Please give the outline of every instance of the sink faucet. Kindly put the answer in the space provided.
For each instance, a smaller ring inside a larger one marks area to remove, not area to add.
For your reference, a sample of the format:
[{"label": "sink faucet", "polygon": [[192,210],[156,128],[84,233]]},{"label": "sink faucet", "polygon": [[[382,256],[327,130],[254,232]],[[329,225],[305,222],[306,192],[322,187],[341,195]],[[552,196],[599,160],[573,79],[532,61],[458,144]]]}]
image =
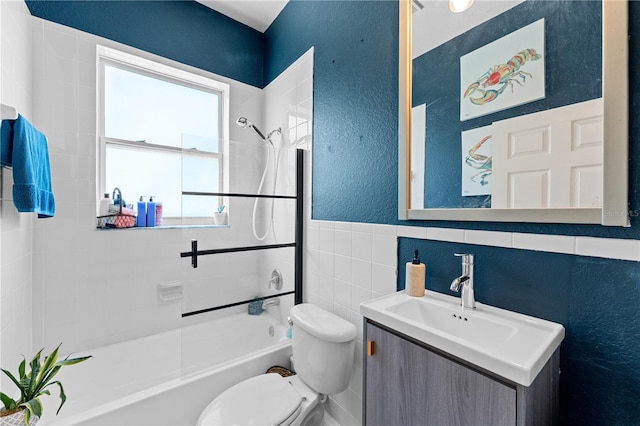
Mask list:
[{"label": "sink faucet", "polygon": [[264,300],[262,306],[263,310],[273,306],[279,306],[280,304],[280,300],[278,299],[267,299],[269,300]]},{"label": "sink faucet", "polygon": [[462,275],[451,282],[450,290],[457,292],[461,290],[461,305],[463,309],[468,308],[475,309],[474,284],[474,254],[457,254],[456,252],[455,256],[462,257]]}]

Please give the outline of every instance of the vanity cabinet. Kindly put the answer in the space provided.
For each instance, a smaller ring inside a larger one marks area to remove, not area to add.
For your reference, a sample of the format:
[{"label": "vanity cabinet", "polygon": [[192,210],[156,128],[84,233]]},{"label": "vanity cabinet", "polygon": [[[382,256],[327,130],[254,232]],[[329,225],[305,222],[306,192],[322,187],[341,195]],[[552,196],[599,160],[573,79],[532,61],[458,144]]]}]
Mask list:
[{"label": "vanity cabinet", "polygon": [[531,386],[527,387],[514,383],[444,354],[413,339],[371,321],[365,318],[363,412],[363,424],[368,426],[437,425],[499,425],[556,424],[558,404],[558,350],[551,358]]}]

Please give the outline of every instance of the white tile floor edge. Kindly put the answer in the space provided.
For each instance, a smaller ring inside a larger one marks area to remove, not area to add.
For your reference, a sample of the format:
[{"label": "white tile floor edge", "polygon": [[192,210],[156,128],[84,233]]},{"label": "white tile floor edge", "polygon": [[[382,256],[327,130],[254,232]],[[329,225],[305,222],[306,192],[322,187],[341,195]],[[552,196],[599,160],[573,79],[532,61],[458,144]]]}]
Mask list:
[{"label": "white tile floor edge", "polygon": [[346,426],[344,425],[340,425],[330,414],[330,413],[325,410],[325,413],[322,421],[320,426]]},{"label": "white tile floor edge", "polygon": [[333,399],[329,398],[325,404],[325,415],[321,424],[321,426],[360,426],[361,422],[352,416],[352,414]]}]

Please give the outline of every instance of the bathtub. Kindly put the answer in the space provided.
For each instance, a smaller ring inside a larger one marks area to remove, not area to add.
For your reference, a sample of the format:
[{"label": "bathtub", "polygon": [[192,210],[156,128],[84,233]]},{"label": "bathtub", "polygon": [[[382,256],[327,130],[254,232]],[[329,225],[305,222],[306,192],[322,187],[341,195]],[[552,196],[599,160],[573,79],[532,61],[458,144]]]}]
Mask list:
[{"label": "bathtub", "polygon": [[[247,378],[263,373],[273,365],[288,366],[291,353],[291,342],[286,336],[286,328],[275,318],[266,312],[259,316],[250,316],[245,312],[186,326],[181,329],[98,348],[87,351],[93,358],[81,364],[62,369],[58,377],[63,384],[68,398],[59,416],[54,416],[59,403],[57,386],[51,388],[52,395],[40,398],[44,405],[44,414],[40,425],[194,425],[200,413],[212,399],[229,387]],[[80,356],[86,353],[74,353],[73,356]]]}]

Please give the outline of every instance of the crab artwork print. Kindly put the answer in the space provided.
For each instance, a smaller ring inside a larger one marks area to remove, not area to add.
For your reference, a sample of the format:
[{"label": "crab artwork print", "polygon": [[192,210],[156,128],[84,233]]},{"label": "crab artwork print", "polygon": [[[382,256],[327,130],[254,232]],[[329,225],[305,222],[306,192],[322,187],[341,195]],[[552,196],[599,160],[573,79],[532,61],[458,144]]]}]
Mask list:
[{"label": "crab artwork print", "polygon": [[482,127],[462,132],[461,136],[462,148],[462,169],[461,184],[462,196],[491,195],[492,191],[491,181],[492,169],[492,161],[491,126],[484,126]]},{"label": "crab artwork print", "polygon": [[460,120],[463,121],[544,98],[545,94],[544,50],[544,18],[526,26],[465,55],[460,58],[461,91],[460,108]]}]

